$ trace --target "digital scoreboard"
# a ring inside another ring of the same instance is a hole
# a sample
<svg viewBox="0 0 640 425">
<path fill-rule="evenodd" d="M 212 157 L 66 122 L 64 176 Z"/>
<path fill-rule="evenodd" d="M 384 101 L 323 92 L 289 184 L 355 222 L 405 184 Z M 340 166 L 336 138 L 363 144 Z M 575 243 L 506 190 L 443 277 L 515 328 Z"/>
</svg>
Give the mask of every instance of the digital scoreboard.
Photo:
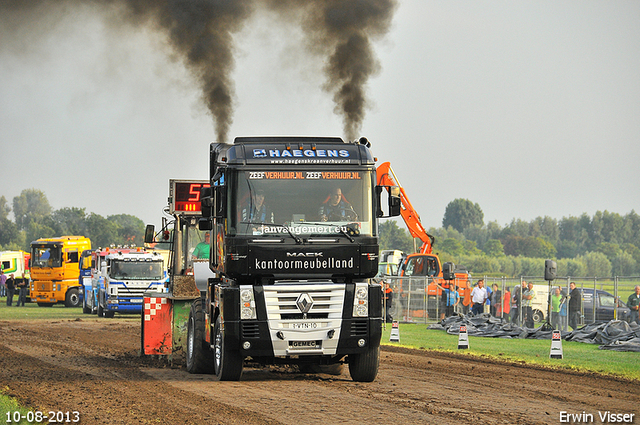
<svg viewBox="0 0 640 425">
<path fill-rule="evenodd" d="M 210 187 L 208 180 L 175 180 L 171 179 L 170 182 L 169 199 L 170 213 L 172 214 L 177 213 L 191 215 L 201 215 L 201 189 L 204 187 Z"/>
</svg>

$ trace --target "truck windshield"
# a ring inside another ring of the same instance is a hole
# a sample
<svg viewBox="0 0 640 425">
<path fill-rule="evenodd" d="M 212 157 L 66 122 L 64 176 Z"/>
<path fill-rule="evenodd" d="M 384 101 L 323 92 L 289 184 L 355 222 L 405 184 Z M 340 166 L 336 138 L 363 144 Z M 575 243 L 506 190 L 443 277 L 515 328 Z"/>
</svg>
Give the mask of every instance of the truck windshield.
<svg viewBox="0 0 640 425">
<path fill-rule="evenodd" d="M 114 279 L 125 280 L 161 280 L 163 276 L 163 265 L 162 261 L 128 261 L 114 260 L 111 262 L 110 277 Z"/>
<path fill-rule="evenodd" d="M 32 251 L 31 255 L 32 267 L 62 267 L 62 247 L 55 245 L 45 245 L 33 246 L 32 244 Z"/>
<path fill-rule="evenodd" d="M 238 195 L 235 199 L 231 199 L 230 223 L 238 235 L 282 236 L 288 234 L 311 236 L 323 236 L 344 234 L 346 229 L 357 229 L 360 235 L 372 235 L 374 231 L 372 216 L 372 172 L 363 170 L 353 171 L 336 171 L 271 170 L 267 171 L 242 171 L 237 173 L 234 179 L 230 179 L 231 188 L 230 193 Z"/>
</svg>

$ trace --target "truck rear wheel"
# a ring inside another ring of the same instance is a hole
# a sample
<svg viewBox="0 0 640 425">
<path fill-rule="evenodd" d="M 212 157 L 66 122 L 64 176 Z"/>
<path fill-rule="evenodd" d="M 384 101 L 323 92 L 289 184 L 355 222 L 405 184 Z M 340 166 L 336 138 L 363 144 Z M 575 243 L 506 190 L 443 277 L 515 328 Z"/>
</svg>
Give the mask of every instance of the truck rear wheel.
<svg viewBox="0 0 640 425">
<path fill-rule="evenodd" d="M 79 293 L 77 288 L 73 288 L 68 290 L 65 296 L 65 307 L 76 307 L 80 306 L 80 298 Z"/>
<path fill-rule="evenodd" d="M 214 372 L 214 355 L 204 337 L 205 328 L 204 317 L 201 297 L 192 302 L 188 322 L 186 356 L 187 369 L 189 373 L 202 374 L 210 374 Z"/>
<path fill-rule="evenodd" d="M 376 378 L 379 366 L 380 350 L 380 346 L 369 348 L 365 353 L 348 355 L 349 369 L 352 380 L 358 382 L 371 382 Z"/>
<path fill-rule="evenodd" d="M 224 335 L 221 324 L 221 318 L 218 317 L 215 324 L 214 333 L 214 368 L 217 378 L 221 381 L 238 381 L 242 375 L 243 365 L 243 358 L 238 350 L 232 350 L 227 347 L 224 342 Z"/>
</svg>

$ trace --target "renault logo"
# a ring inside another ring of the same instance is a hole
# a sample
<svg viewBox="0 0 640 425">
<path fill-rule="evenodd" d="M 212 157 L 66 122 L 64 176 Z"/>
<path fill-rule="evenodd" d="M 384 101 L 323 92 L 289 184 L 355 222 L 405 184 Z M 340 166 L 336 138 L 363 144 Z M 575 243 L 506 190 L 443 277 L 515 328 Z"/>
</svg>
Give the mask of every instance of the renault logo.
<svg viewBox="0 0 640 425">
<path fill-rule="evenodd" d="M 296 301 L 296 304 L 300 311 L 304 314 L 308 313 L 311 308 L 313 304 L 313 300 L 308 293 L 302 293 L 298 298 Z"/>
</svg>

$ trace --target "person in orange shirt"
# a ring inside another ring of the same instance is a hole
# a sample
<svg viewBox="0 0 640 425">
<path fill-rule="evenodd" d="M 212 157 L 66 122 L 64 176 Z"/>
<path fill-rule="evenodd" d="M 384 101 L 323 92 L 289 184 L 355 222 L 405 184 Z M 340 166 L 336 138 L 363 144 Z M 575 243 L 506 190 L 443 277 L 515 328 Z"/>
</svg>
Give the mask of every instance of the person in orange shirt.
<svg viewBox="0 0 640 425">
<path fill-rule="evenodd" d="M 471 301 L 471 289 L 469 283 L 467 283 L 467 286 L 463 289 L 462 298 L 462 308 L 463 310 L 462 312 L 465 316 L 469 313 Z"/>
<path fill-rule="evenodd" d="M 502 317 L 506 323 L 511 322 L 510 310 L 511 312 L 511 295 L 510 288 L 506 286 L 505 291 L 503 298 L 503 302 Z"/>
</svg>

